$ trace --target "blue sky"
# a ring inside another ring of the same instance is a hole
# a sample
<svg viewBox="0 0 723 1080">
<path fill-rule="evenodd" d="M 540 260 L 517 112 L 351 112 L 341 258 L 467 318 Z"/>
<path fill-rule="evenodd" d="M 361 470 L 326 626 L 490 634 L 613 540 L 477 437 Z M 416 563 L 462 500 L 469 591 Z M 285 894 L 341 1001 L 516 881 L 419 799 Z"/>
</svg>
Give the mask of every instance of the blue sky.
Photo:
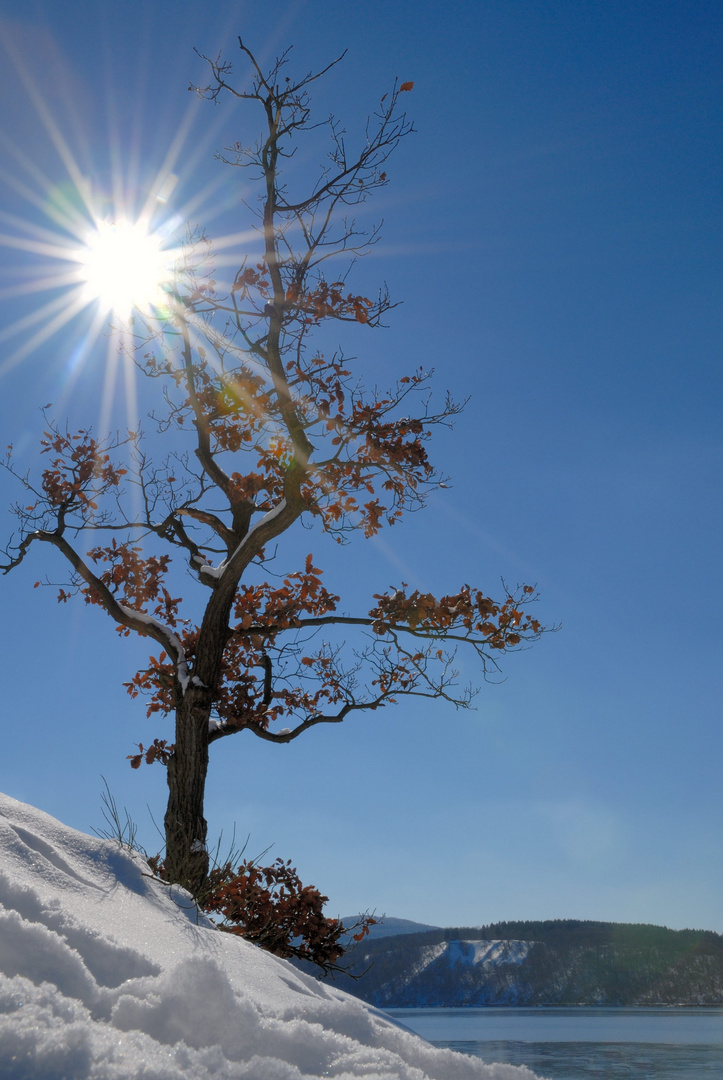
<svg viewBox="0 0 723 1080">
<path fill-rule="evenodd" d="M 467 580 L 494 592 L 500 580 L 538 582 L 543 620 L 562 629 L 504 664 L 505 681 L 483 687 L 475 713 L 405 704 L 278 747 L 240 736 L 213 747 L 207 807 L 211 834 L 250 836 L 249 850 L 289 856 L 342 914 L 365 908 L 439 924 L 478 924 L 504 918 L 580 917 L 723 929 L 721 827 L 721 325 L 721 10 L 718 4 L 505 0 L 447 5 L 407 0 L 328 7 L 304 3 L 244 4 L 29 2 L 2 1 L 0 233 L 16 238 L 50 223 L 37 196 L 43 182 L 69 192 L 71 159 L 99 192 L 111 192 L 114 172 L 141 202 L 175 138 L 183 131 L 169 213 L 183 213 L 197 194 L 191 218 L 217 236 L 249 227 L 237 172 L 214 161 L 213 150 L 249 131 L 250 118 L 230 106 L 198 102 L 185 88 L 204 74 L 194 51 L 233 53 L 238 32 L 264 57 L 294 44 L 293 64 L 304 71 L 350 50 L 316 97 L 321 117 L 333 109 L 354 129 L 395 77 L 416 82 L 408 104 L 418 130 L 392 162 L 392 182 L 372 208 L 384 222 L 383 243 L 359 270 L 360 287 L 384 278 L 401 301 L 388 330 L 345 342 L 372 374 L 434 366 L 437 388 L 471 400 L 453 432 L 440 435 L 434 457 L 454 483 L 402 526 L 337 553 L 320 539 L 312 544 L 350 608 L 402 578 L 424 589 L 451 591 Z M 142 643 L 119 641 L 107 617 L 82 605 L 57 607 L 52 590 L 32 589 L 35 579 L 63 571 L 37 558 L 0 584 L 4 744 L 0 788 L 84 830 L 100 825 L 101 773 L 136 820 L 149 849 L 158 845 L 147 807 L 162 821 L 165 781 L 159 766 L 132 773 L 124 760 L 138 742 L 163 733 L 121 689 L 143 658 Z M 3 336 L 3 331 L 60 294 L 13 291 L 40 256 L 0 246 L 0 420 L 2 437 L 31 466 L 42 422 L 38 408 L 51 400 L 77 423 L 96 423 L 108 363 L 105 337 L 81 363 L 82 319 L 73 320 L 14 365 L 7 363 L 29 332 Z M 310 548 L 306 533 L 287 549 L 290 566 Z M 9 477 L 2 474 L 0 508 L 18 496 Z M 64 160 L 48 131 L 54 124 L 72 153 Z"/>
</svg>

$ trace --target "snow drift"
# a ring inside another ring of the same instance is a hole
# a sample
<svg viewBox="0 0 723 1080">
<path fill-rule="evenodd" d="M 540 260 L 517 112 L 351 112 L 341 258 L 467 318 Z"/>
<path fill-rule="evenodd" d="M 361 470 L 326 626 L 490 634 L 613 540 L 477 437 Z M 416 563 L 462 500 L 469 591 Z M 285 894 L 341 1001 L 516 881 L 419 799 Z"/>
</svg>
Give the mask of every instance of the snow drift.
<svg viewBox="0 0 723 1080">
<path fill-rule="evenodd" d="M 38 810 L 0 794 L 0 1076 L 5 1080 L 284 1080 L 314 1080 L 318 1078 L 381 1080 L 534 1080 L 530 1070 L 501 1064 L 486 1065 L 471 1057 L 433 1047 L 357 999 L 302 974 L 291 965 L 242 940 L 219 932 L 199 916 L 187 893 L 154 881 L 141 858 L 108 841 L 98 840 L 68 828 Z"/>
</svg>

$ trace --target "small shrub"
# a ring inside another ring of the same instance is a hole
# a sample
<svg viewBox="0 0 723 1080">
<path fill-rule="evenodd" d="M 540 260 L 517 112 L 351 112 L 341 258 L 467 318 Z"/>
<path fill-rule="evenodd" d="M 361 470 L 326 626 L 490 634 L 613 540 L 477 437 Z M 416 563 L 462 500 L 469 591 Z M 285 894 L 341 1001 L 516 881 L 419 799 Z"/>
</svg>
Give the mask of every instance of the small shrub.
<svg viewBox="0 0 723 1080">
<path fill-rule="evenodd" d="M 243 861 L 236 870 L 228 863 L 211 871 L 199 905 L 209 914 L 222 916 L 221 929 L 241 936 L 280 957 L 301 959 L 318 965 L 324 973 L 340 969 L 338 963 L 348 947 L 342 938 L 353 930 L 352 941 L 362 941 L 375 921 L 371 916 L 364 916 L 349 929 L 338 919 L 323 916 L 323 906 L 329 899 L 312 886 L 304 886 L 291 862 L 278 858 L 271 866 L 257 866 L 251 861 Z"/>
</svg>

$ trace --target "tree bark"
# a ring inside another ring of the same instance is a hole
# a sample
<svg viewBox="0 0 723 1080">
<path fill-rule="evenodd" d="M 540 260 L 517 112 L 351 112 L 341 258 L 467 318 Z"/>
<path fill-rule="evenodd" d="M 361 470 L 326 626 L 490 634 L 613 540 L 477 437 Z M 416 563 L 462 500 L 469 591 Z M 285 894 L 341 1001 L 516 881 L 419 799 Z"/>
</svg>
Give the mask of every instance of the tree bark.
<svg viewBox="0 0 723 1080">
<path fill-rule="evenodd" d="M 207 824 L 203 813 L 205 788 L 209 757 L 208 742 L 210 707 L 206 690 L 190 684 L 179 701 L 176 714 L 176 739 L 175 748 L 166 768 L 169 796 L 165 819 L 166 852 L 164 869 L 167 880 L 182 885 L 195 895 L 202 888 L 208 873 L 209 858 L 206 846 Z"/>
</svg>

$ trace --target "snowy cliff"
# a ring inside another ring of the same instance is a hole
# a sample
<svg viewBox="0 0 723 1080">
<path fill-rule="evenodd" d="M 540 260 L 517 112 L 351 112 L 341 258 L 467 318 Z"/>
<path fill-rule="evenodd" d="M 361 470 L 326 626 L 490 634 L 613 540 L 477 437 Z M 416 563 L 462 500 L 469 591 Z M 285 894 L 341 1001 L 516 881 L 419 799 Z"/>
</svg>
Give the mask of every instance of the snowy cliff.
<svg viewBox="0 0 723 1080">
<path fill-rule="evenodd" d="M 503 923 L 477 929 L 440 929 L 371 941 L 352 954 L 352 968 L 361 976 L 357 982 L 342 979 L 338 984 L 381 1008 L 408 1007 L 521 1006 L 582 1004 L 620 1006 L 668 1004 L 715 1005 L 723 1003 L 723 936 L 707 931 L 676 930 L 641 924 L 620 924 L 575 920 L 556 920 L 544 922 Z"/>
</svg>

